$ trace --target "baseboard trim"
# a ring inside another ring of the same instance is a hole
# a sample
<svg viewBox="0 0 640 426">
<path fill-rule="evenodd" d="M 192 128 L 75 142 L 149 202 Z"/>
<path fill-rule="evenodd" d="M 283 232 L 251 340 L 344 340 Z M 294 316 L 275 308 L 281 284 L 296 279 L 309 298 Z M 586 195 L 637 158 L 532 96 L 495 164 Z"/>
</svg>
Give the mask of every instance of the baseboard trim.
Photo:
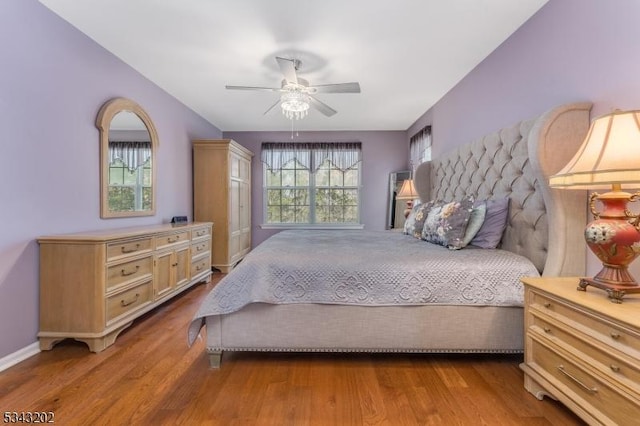
<svg viewBox="0 0 640 426">
<path fill-rule="evenodd" d="M 17 364 L 22 361 L 27 359 L 34 355 L 38 354 L 40 351 L 39 342 L 35 342 L 30 345 L 21 349 L 2 358 L 0 358 L 0 372 L 1 372 Z"/>
</svg>

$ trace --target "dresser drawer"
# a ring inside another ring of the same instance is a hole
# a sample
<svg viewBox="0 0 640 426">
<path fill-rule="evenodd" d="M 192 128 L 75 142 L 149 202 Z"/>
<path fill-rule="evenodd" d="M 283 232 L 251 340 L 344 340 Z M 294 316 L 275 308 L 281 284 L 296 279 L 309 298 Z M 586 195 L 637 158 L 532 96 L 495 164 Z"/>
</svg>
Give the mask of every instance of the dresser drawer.
<svg viewBox="0 0 640 426">
<path fill-rule="evenodd" d="M 211 227 L 209 226 L 203 226 L 205 227 L 195 228 L 191 231 L 192 233 L 192 240 L 197 240 L 197 239 L 209 237 L 211 234 Z"/>
<path fill-rule="evenodd" d="M 153 290 L 152 282 L 148 281 L 137 286 L 117 294 L 111 296 L 107 298 L 106 307 L 107 321 L 107 325 L 112 321 L 123 315 L 130 313 L 152 302 L 153 297 L 152 296 Z"/>
<path fill-rule="evenodd" d="M 603 423 L 632 424 L 636 424 L 640 406 L 638 402 L 627 398 L 608 386 L 606 382 L 595 377 L 575 364 L 534 339 L 528 349 L 530 361 L 529 365 L 557 388 L 563 389 L 563 393 L 580 405 L 590 407 L 589 414 L 596 418 Z M 607 413 L 606 417 L 603 413 Z"/>
<path fill-rule="evenodd" d="M 195 277 L 202 273 L 206 271 L 210 271 L 211 269 L 210 259 L 209 257 L 205 257 L 205 258 L 198 260 L 192 262 L 191 267 L 191 277 Z"/>
<path fill-rule="evenodd" d="M 581 335 L 570 329 L 566 329 L 565 325 L 560 323 L 556 324 L 539 317 L 533 312 L 530 325 L 530 332 L 536 332 L 551 340 L 555 340 L 559 344 L 563 344 L 568 346 L 572 352 L 577 350 L 581 359 L 585 360 L 586 357 L 590 357 L 594 361 L 588 361 L 589 364 L 599 369 L 613 381 L 618 382 L 619 386 L 623 387 L 629 392 L 634 393 L 640 399 L 640 367 L 636 361 L 623 354 L 618 353 L 607 347 L 601 347 L 591 344 L 579 337 Z"/>
<path fill-rule="evenodd" d="M 156 238 L 156 249 L 159 250 L 168 247 L 187 242 L 190 240 L 189 236 L 189 232 L 185 230 L 181 232 L 176 232 L 158 235 Z"/>
<path fill-rule="evenodd" d="M 110 266 L 107 269 L 107 292 L 108 292 L 119 286 L 147 277 L 151 276 L 153 269 L 153 261 L 152 256 L 146 257 Z"/>
<path fill-rule="evenodd" d="M 150 252 L 153 246 L 151 237 L 143 238 L 142 239 L 111 242 L 107 244 L 107 262 L 109 262 L 120 259 L 125 257 L 138 255 L 146 252 Z"/>
<path fill-rule="evenodd" d="M 563 303 L 562 301 L 551 298 L 536 292 L 532 292 L 532 304 L 545 313 L 560 315 L 584 332 L 597 338 L 606 344 L 618 348 L 624 352 L 631 350 L 640 361 L 640 335 L 629 331 L 609 321 L 604 317 L 596 317 L 589 313 L 577 310 Z"/>
<path fill-rule="evenodd" d="M 191 249 L 191 255 L 193 259 L 194 259 L 201 255 L 210 251 L 210 247 L 211 241 L 208 239 L 201 241 L 193 243 L 192 242 Z"/>
</svg>

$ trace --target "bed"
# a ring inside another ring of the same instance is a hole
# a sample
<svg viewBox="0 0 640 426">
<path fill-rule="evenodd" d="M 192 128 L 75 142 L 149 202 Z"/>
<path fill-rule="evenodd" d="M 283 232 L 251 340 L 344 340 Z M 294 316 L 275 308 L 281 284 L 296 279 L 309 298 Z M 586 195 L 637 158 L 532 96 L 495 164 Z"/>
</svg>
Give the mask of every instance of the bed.
<svg viewBox="0 0 640 426">
<path fill-rule="evenodd" d="M 202 303 L 189 326 L 188 338 L 190 345 L 204 332 L 210 365 L 218 369 L 224 351 L 362 352 L 491 353 L 518 353 L 523 351 L 523 290 L 519 279 L 525 275 L 574 276 L 584 274 L 586 253 L 582 232 L 586 221 L 586 192 L 550 190 L 547 178 L 567 163 L 582 142 L 589 126 L 590 103 L 574 103 L 556 107 L 532 119 L 525 120 L 476 140 L 418 167 L 413 178 L 421 200 L 509 200 L 508 218 L 498 249 L 481 249 L 470 245 L 460 250 L 453 250 L 393 231 L 373 231 L 297 230 L 280 232 L 258 246 L 233 270 L 218 283 Z"/>
</svg>

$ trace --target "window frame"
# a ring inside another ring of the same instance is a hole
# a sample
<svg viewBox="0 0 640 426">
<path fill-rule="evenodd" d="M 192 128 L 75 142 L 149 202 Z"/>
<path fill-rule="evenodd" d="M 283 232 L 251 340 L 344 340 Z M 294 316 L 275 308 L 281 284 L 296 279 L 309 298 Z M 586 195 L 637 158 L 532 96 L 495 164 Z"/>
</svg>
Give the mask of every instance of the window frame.
<svg viewBox="0 0 640 426">
<path fill-rule="evenodd" d="M 138 211 L 143 210 L 144 200 L 144 190 L 147 189 L 151 190 L 152 183 L 145 185 L 145 171 L 152 174 L 151 158 L 150 156 L 147 160 L 133 171 L 130 171 L 126 164 L 120 159 L 109 164 L 108 175 L 109 182 L 108 187 L 120 189 L 125 188 L 131 188 L 134 196 L 133 205 L 134 209 L 124 209 L 121 205 L 118 211 Z M 112 172 L 116 170 L 119 173 L 123 173 L 123 184 L 112 183 Z M 135 175 L 135 183 L 128 184 L 124 182 L 124 174 L 128 172 Z"/>
<path fill-rule="evenodd" d="M 331 182 L 329 179 L 329 185 L 317 185 L 317 175 L 320 170 L 327 170 L 327 168 L 318 167 L 315 171 L 308 169 L 309 181 L 308 185 L 302 186 L 298 185 L 290 186 L 282 185 L 282 175 L 280 179 L 281 186 L 270 186 L 269 181 L 268 174 L 271 173 L 267 164 L 263 163 L 263 192 L 262 224 L 261 229 L 361 229 L 365 226 L 362 223 L 362 159 L 355 166 L 343 172 L 338 169 L 332 163 L 329 170 L 337 170 L 343 173 L 342 185 L 337 185 L 331 186 Z M 316 199 L 316 191 L 319 189 L 331 189 L 338 188 L 342 190 L 355 190 L 357 195 L 357 214 L 356 222 L 317 222 Z M 303 189 L 308 190 L 308 198 L 309 218 L 310 222 L 268 222 L 269 215 L 268 192 L 270 189 L 283 190 L 296 190 Z M 345 185 L 344 178 L 344 173 L 357 167 L 357 181 L 356 185 Z M 295 170 L 295 168 L 286 168 L 284 167 L 280 169 L 280 173 L 284 170 Z M 309 148 L 310 154 L 313 157 L 313 148 Z"/>
</svg>

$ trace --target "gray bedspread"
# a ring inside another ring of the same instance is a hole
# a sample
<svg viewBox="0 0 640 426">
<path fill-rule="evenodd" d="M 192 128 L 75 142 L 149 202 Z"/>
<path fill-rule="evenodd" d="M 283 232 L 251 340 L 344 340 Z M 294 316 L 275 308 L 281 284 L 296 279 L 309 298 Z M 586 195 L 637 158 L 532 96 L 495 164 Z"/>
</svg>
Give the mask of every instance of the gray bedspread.
<svg viewBox="0 0 640 426">
<path fill-rule="evenodd" d="M 274 235 L 248 254 L 240 264 L 218 283 L 202 303 L 189 327 L 189 343 L 194 341 L 207 316 L 232 313 L 251 303 L 287 304 L 292 303 L 312 303 L 383 306 L 432 304 L 491 306 L 523 306 L 523 288 L 519 278 L 526 276 L 539 276 L 538 271 L 528 259 L 507 251 L 470 248 L 451 250 L 393 231 L 288 230 Z"/>
</svg>

